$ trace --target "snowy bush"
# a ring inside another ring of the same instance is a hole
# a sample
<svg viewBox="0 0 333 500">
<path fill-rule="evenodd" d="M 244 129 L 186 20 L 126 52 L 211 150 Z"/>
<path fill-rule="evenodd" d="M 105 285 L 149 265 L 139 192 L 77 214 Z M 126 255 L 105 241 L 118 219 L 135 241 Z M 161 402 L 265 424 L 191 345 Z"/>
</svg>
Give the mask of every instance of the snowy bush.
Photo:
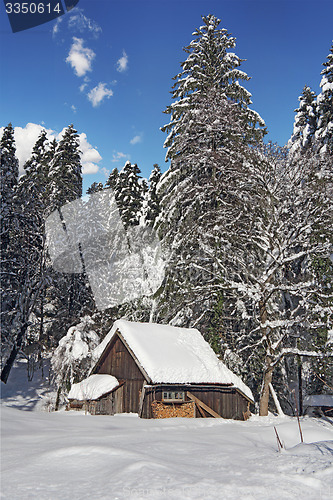
<svg viewBox="0 0 333 500">
<path fill-rule="evenodd" d="M 60 341 L 52 356 L 51 363 L 55 381 L 58 388 L 58 399 L 61 392 L 68 392 L 72 384 L 78 381 L 86 376 L 94 360 L 92 353 L 94 349 L 99 343 L 99 338 L 97 334 L 92 328 L 94 322 L 89 315 L 82 318 L 80 323 L 70 328 L 67 333 Z"/>
</svg>

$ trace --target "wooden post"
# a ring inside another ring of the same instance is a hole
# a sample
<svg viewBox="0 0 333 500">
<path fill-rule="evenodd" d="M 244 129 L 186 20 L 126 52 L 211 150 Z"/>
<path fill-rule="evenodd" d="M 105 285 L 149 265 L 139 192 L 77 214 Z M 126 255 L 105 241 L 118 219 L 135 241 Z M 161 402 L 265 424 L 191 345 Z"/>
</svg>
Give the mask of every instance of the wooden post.
<svg viewBox="0 0 333 500">
<path fill-rule="evenodd" d="M 279 437 L 276 427 L 274 425 L 274 428 L 277 440 L 278 445 L 278 449 L 280 452 L 283 447 L 283 445 Z"/>
<path fill-rule="evenodd" d="M 294 396 L 296 408 L 296 412 L 297 418 L 299 429 L 301 441 L 302 444 L 303 442 L 303 436 L 302 432 L 301 427 L 299 416 L 299 413 L 297 399 L 295 392 L 295 390 L 292 391 Z"/>
<path fill-rule="evenodd" d="M 146 380 L 144 380 L 141 391 L 140 396 L 139 403 L 138 416 L 141 417 L 143 408 L 143 404 L 145 395 L 145 385 L 147 384 Z"/>
</svg>

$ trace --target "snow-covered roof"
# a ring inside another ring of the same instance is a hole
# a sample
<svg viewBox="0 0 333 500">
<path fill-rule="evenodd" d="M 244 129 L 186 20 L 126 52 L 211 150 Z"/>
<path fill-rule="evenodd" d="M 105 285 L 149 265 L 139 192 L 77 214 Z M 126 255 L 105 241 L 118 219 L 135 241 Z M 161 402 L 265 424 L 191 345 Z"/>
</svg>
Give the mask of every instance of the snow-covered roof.
<svg viewBox="0 0 333 500">
<path fill-rule="evenodd" d="M 309 395 L 304 397 L 303 402 L 304 406 L 311 407 L 320 407 L 322 406 L 333 407 L 333 395 L 328 395 L 322 394 L 320 395 Z"/>
<path fill-rule="evenodd" d="M 105 374 L 94 374 L 85 379 L 79 383 L 73 384 L 68 395 L 68 399 L 74 399 L 82 401 L 87 400 L 94 400 L 110 392 L 117 387 L 118 387 L 119 383 L 117 379 L 114 376 Z"/>
<path fill-rule="evenodd" d="M 106 348 L 117 331 L 119 332 L 145 372 L 153 383 L 212 383 L 231 384 L 240 390 L 253 401 L 253 396 L 251 391 L 238 376 L 233 373 L 222 363 L 197 329 L 189 329 L 159 324 L 130 322 L 122 319 L 115 322 L 112 329 L 102 342 L 94 351 L 94 357 L 99 358 Z"/>
</svg>

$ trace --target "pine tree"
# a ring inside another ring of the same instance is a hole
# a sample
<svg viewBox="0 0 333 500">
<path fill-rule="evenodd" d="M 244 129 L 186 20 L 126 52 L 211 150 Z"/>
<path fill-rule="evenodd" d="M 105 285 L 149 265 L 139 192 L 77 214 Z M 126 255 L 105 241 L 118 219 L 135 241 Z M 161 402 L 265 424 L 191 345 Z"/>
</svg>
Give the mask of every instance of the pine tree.
<svg viewBox="0 0 333 500">
<path fill-rule="evenodd" d="M 218 279 L 215 270 L 214 253 L 217 249 L 214 240 L 216 222 L 219 212 L 224 209 L 224 197 L 238 187 L 227 182 L 233 179 L 230 172 L 239 169 L 252 153 L 250 148 L 264 136 L 263 121 L 256 112 L 249 110 L 250 94 L 238 82 L 250 79 L 239 68 L 241 61 L 235 54 L 227 51 L 235 47 L 235 41 L 225 29 L 219 29 L 220 20 L 212 16 L 203 17 L 204 25 L 195 32 L 196 39 L 184 50 L 189 55 L 182 65 L 183 71 L 175 76 L 176 82 L 173 88 L 173 96 L 176 101 L 167 108 L 166 113 L 171 114 L 171 121 L 162 130 L 169 133 L 164 146 L 168 148 L 166 159 L 171 159 L 171 167 L 161 178 L 157 190 L 161 205 L 161 213 L 155 224 L 168 256 L 168 265 L 164 283 L 157 296 L 156 316 L 160 320 L 183 326 L 195 325 L 208 334 L 210 319 L 217 299 Z M 208 244 L 212 250 L 212 257 L 202 251 Z"/>
<path fill-rule="evenodd" d="M 322 77 L 320 84 L 321 91 L 317 98 L 317 107 L 318 119 L 316 135 L 317 145 L 317 149 L 322 153 L 327 153 L 333 156 L 333 44 L 330 49 L 330 53 L 327 57 L 327 61 L 323 64 L 324 68 L 321 73 Z"/>
<path fill-rule="evenodd" d="M 15 241 L 17 228 L 18 208 L 16 201 L 16 192 L 19 170 L 14 137 L 14 132 L 11 123 L 4 129 L 0 144 L 1 184 L 0 216 L 1 222 L 1 237 L 0 241 L 1 247 L 1 320 L 1 337 L 3 351 L 12 344 L 11 324 L 13 320 L 13 310 L 17 291 L 15 278 L 12 272 L 12 265 L 15 260 Z"/>
<path fill-rule="evenodd" d="M 299 108 L 295 109 L 296 115 L 294 124 L 293 133 L 288 143 L 291 155 L 298 155 L 304 153 L 307 149 L 311 149 L 313 146 L 317 123 L 316 100 L 316 95 L 307 85 L 303 89 L 302 94 L 299 98 L 300 103 Z"/>
<path fill-rule="evenodd" d="M 80 157 L 81 153 L 79 149 L 79 141 L 77 132 L 71 124 L 65 131 L 63 137 L 57 146 L 54 157 L 50 164 L 49 177 L 49 191 L 50 201 L 49 205 L 51 210 L 60 209 L 63 205 L 76 199 L 82 197 L 82 169 Z"/>
<path fill-rule="evenodd" d="M 119 173 L 117 168 L 114 168 L 110 174 L 105 184 L 105 188 L 110 188 L 114 190 L 115 192 L 117 185 L 117 184 L 119 177 Z"/>
<path fill-rule="evenodd" d="M 147 202 L 146 214 L 145 218 L 147 226 L 153 227 L 156 219 L 160 213 L 160 202 L 159 197 L 157 193 L 157 187 L 159 182 L 161 178 L 161 170 L 158 164 L 154 164 L 152 172 L 149 178 L 149 186 Z"/>
<path fill-rule="evenodd" d="M 11 286 L 6 291 L 6 297 L 12 297 L 10 306 L 10 353 L 5 362 L 1 375 L 1 379 L 6 382 L 16 357 L 26 342 L 30 320 L 41 291 L 44 275 L 44 241 L 45 190 L 43 188 L 42 158 L 45 151 L 44 144 L 46 140 L 46 135 L 42 134 L 33 150 L 32 157 L 26 164 L 26 174 L 22 176 L 16 186 L 14 195 L 15 207 L 13 214 L 16 218 L 12 231 L 8 248 L 10 255 L 8 271 L 11 278 Z M 44 175 L 44 179 L 48 176 Z"/>
<path fill-rule="evenodd" d="M 264 131 L 256 126 L 264 127 L 264 122 L 258 114 L 247 107 L 251 104 L 251 95 L 239 82 L 240 80 L 247 81 L 251 78 L 238 68 L 243 60 L 233 53 L 226 50 L 233 49 L 236 44 L 235 39 L 224 29 L 219 28 L 220 20 L 211 14 L 203 18 L 204 25 L 194 31 L 195 39 L 184 50 L 188 55 L 186 61 L 181 64 L 183 70 L 174 77 L 175 83 L 173 87 L 173 98 L 177 100 L 168 107 L 165 112 L 171 115 L 170 123 L 162 127 L 162 131 L 169 133 L 164 145 L 168 148 L 166 159 L 174 159 L 179 153 L 178 138 L 181 138 L 184 132 L 184 120 L 192 109 L 192 120 L 188 120 L 194 130 L 196 129 L 195 112 L 196 107 L 194 102 L 197 96 L 201 97 L 211 90 L 219 91 L 221 99 L 226 99 L 242 110 L 243 134 L 247 142 L 256 141 L 262 137 Z"/>
<path fill-rule="evenodd" d="M 140 219 L 142 212 L 142 205 L 143 201 L 142 190 L 140 184 L 140 170 L 136 164 L 132 164 L 128 161 L 120 172 L 119 175 L 119 179 L 115 188 L 115 197 L 125 229 L 131 226 L 139 225 Z"/>
<path fill-rule="evenodd" d="M 19 172 L 18 160 L 16 157 L 16 150 L 14 136 L 14 131 L 11 122 L 4 130 L 0 143 L 1 181 L 1 253 L 5 252 L 9 244 L 12 215 L 14 205 L 15 189 L 17 185 Z"/>
<path fill-rule="evenodd" d="M 97 183 L 98 182 L 93 182 L 91 186 L 88 188 L 86 193 L 89 195 L 102 191 L 104 188 L 103 184 L 101 182 Z"/>
<path fill-rule="evenodd" d="M 50 161 L 47 191 L 48 195 L 48 206 L 47 211 L 48 215 L 55 210 L 59 210 L 60 217 L 63 221 L 62 207 L 68 203 L 76 200 L 82 196 L 82 176 L 81 155 L 77 132 L 71 124 L 66 130 L 60 142 L 53 141 L 47 153 Z M 77 321 L 83 310 L 89 311 L 93 310 L 93 300 L 87 277 L 84 272 L 77 274 L 64 274 L 53 269 L 51 273 L 52 277 L 52 285 L 47 292 L 52 298 L 52 302 L 56 311 L 52 320 L 52 324 L 48 332 L 51 342 L 59 340 L 69 326 Z"/>
</svg>

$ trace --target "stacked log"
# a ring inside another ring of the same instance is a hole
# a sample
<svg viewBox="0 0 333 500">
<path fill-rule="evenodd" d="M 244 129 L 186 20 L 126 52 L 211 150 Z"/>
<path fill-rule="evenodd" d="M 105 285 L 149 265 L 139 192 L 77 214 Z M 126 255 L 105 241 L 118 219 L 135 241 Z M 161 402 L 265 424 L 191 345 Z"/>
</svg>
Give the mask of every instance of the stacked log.
<svg viewBox="0 0 333 500">
<path fill-rule="evenodd" d="M 162 418 L 173 418 L 177 417 L 190 418 L 195 418 L 195 402 L 192 401 L 188 402 L 174 404 L 170 403 L 164 403 L 160 401 L 154 400 L 151 404 L 153 418 L 161 419 Z"/>
</svg>

